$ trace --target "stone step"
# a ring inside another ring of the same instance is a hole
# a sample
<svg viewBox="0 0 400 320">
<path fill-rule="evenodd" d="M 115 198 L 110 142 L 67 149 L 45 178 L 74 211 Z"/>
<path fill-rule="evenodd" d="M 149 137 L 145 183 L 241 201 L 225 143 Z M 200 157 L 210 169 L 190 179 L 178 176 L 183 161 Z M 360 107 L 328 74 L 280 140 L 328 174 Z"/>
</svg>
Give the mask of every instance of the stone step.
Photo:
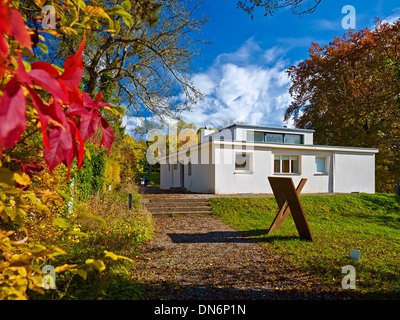
<svg viewBox="0 0 400 320">
<path fill-rule="evenodd" d="M 157 212 L 155 213 L 151 212 L 153 216 L 163 216 L 169 215 L 167 216 L 180 215 L 211 215 L 211 211 L 198 211 L 194 212 L 190 211 L 182 212 L 162 211 L 163 212 Z"/>
<path fill-rule="evenodd" d="M 210 204 L 208 199 L 202 199 L 180 198 L 142 198 L 141 201 L 148 211 L 154 215 L 172 215 L 176 214 L 179 215 L 196 214 L 209 215 L 212 213 Z"/>
<path fill-rule="evenodd" d="M 142 204 L 148 208 L 165 207 L 208 207 L 211 206 L 207 203 L 197 203 L 183 202 L 165 203 L 157 202 L 154 202 L 150 203 L 144 203 Z"/>
<path fill-rule="evenodd" d="M 142 197 L 141 202 L 146 204 L 155 203 L 206 203 L 208 204 L 209 203 L 209 199 L 200 199 L 182 198 L 143 198 Z"/>
<path fill-rule="evenodd" d="M 187 211 L 194 212 L 203 212 L 208 211 L 206 212 L 211 212 L 211 207 L 204 206 L 198 207 L 200 206 L 193 207 L 195 206 L 189 207 L 181 207 L 177 206 L 171 207 L 163 207 L 159 206 L 161 207 L 150 207 L 152 208 L 146 207 L 151 213 L 164 212 L 173 212 L 177 213 L 182 212 L 189 212 Z"/>
</svg>

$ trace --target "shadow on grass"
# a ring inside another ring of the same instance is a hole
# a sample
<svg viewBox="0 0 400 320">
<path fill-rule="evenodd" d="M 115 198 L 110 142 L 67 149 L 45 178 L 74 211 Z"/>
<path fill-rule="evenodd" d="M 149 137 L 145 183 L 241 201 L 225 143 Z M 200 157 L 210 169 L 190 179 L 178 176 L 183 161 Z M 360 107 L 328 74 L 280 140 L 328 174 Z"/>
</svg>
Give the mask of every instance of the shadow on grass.
<svg viewBox="0 0 400 320">
<path fill-rule="evenodd" d="M 222 231 L 203 233 L 169 233 L 168 235 L 173 243 L 241 243 L 250 243 L 254 242 L 263 243 L 278 241 L 292 240 L 299 239 L 299 237 L 294 235 L 288 236 L 271 235 L 267 235 L 268 229 L 255 229 L 253 230 L 247 230 L 242 232 L 238 231 Z"/>
<path fill-rule="evenodd" d="M 264 243 L 270 243 L 276 241 L 283 241 L 300 240 L 299 236 L 293 235 L 268 235 L 268 229 L 254 229 L 250 230 L 247 230 L 243 232 L 255 242 Z"/>
</svg>

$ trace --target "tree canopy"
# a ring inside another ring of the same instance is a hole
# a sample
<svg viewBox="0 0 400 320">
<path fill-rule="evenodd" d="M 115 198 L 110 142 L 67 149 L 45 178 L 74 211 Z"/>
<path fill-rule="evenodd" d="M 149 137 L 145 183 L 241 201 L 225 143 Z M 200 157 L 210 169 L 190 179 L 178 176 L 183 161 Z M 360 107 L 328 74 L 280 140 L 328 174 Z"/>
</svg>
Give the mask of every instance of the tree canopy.
<svg viewBox="0 0 400 320">
<path fill-rule="evenodd" d="M 399 33 L 400 21 L 394 24 L 383 23 L 377 22 L 374 30 L 365 29 L 357 31 L 351 31 L 341 37 L 337 37 L 327 45 L 323 46 L 313 43 L 310 52 L 309 58 L 295 66 L 289 68 L 288 73 L 292 81 L 290 93 L 294 101 L 286 111 L 285 120 L 293 119 L 296 127 L 315 129 L 315 143 L 320 144 L 358 146 L 356 147 L 377 147 L 380 151 L 376 159 L 376 185 L 378 191 L 393 192 L 395 187 L 395 181 L 400 179 L 400 112 L 399 103 L 400 83 L 397 73 L 398 68 L 400 43 Z"/>
<path fill-rule="evenodd" d="M 108 77 L 108 82 L 115 86 L 113 97 L 117 103 L 126 107 L 131 111 L 133 116 L 141 116 L 156 115 L 162 119 L 167 116 L 174 117 L 181 111 L 190 109 L 191 104 L 201 97 L 200 93 L 194 86 L 189 77 L 191 61 L 198 53 L 198 43 L 193 34 L 200 29 L 207 19 L 194 19 L 194 12 L 197 7 L 178 0 L 156 2 L 151 0 L 137 2 L 133 1 L 116 1 L 102 0 L 96 2 L 111 19 L 102 19 L 108 23 L 108 28 L 94 25 L 91 32 L 86 35 L 87 46 L 83 59 L 84 64 L 83 75 L 84 88 L 91 96 L 96 95 L 100 88 L 103 78 Z M 60 37 L 49 42 L 48 47 L 52 54 L 44 58 L 49 62 L 56 64 L 75 51 L 83 36 L 82 32 L 78 32 L 75 36 Z M 136 19 L 129 18 L 134 16 L 140 14 Z M 106 33 L 105 30 L 114 30 Z"/>
</svg>

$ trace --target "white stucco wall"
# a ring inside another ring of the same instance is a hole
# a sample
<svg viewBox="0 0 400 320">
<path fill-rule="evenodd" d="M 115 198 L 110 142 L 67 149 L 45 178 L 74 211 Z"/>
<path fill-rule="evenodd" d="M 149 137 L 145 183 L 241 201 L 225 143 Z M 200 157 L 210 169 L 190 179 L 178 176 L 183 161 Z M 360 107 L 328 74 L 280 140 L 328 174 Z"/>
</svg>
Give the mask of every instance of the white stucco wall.
<svg viewBox="0 0 400 320">
<path fill-rule="evenodd" d="M 241 172 L 235 171 L 234 158 L 235 152 L 241 152 L 241 148 L 226 147 L 222 150 L 218 144 L 216 147 L 216 154 L 224 155 L 225 159 L 231 159 L 231 163 L 217 163 L 215 166 L 215 193 L 219 194 L 230 193 L 228 194 L 247 193 L 272 193 L 270 185 L 268 181 L 268 176 L 291 177 L 296 187 L 302 178 L 307 178 L 307 181 L 303 189 L 302 193 L 330 193 L 334 192 L 345 193 L 358 192 L 375 193 L 375 153 L 360 153 L 349 151 L 345 152 L 325 150 L 320 150 L 313 148 L 309 150 L 291 147 L 274 148 L 256 147 L 254 149 L 245 151 L 252 156 L 251 167 L 248 172 Z M 280 174 L 274 173 L 273 163 L 275 155 L 288 155 L 299 156 L 300 162 L 300 173 Z M 323 174 L 316 172 L 316 157 L 325 157 L 327 166 L 327 172 Z"/>
<path fill-rule="evenodd" d="M 301 193 L 328 193 L 332 192 L 332 178 L 333 174 L 332 167 L 332 152 L 322 151 L 317 151 L 282 149 L 273 149 L 273 156 L 278 155 L 290 155 L 299 156 L 300 162 L 300 174 L 277 174 L 273 173 L 273 163 L 271 169 L 272 176 L 283 177 L 291 177 L 293 180 L 296 187 L 302 178 L 307 178 L 307 181 Z M 316 173 L 316 169 L 315 160 L 318 156 L 327 158 L 327 173 L 325 174 Z"/>
<path fill-rule="evenodd" d="M 270 172 L 270 166 L 271 150 L 265 149 L 255 148 L 252 150 L 246 150 L 246 152 L 250 154 L 251 159 L 251 163 L 249 172 L 246 172 L 235 170 L 234 157 L 236 152 L 242 152 L 241 148 L 236 149 L 228 146 L 221 150 L 221 146 L 216 146 L 215 182 L 215 193 L 218 194 L 230 193 L 228 194 L 247 193 L 266 193 L 271 192 L 267 178 Z M 221 154 L 225 159 L 230 159 L 230 162 L 217 160 L 222 158 Z"/>
<path fill-rule="evenodd" d="M 308 178 L 307 183 L 303 189 L 303 193 L 325 193 L 332 192 L 332 152 L 326 152 L 304 151 L 285 149 L 259 148 L 256 147 L 252 150 L 246 151 L 251 155 L 252 159 L 251 171 L 246 172 L 235 171 L 234 158 L 234 153 L 241 149 L 226 148 L 222 151 L 218 145 L 215 152 L 218 154 L 223 154 L 225 158 L 232 158 L 231 163 L 221 163 L 215 165 L 215 175 L 216 179 L 215 186 L 215 193 L 220 194 L 228 193 L 232 194 L 243 193 L 272 193 L 268 178 L 269 176 L 288 177 L 292 178 L 296 186 L 302 178 Z M 300 174 L 275 174 L 273 171 L 273 161 L 275 155 L 294 155 L 299 156 L 300 162 Z M 327 156 L 328 168 L 328 174 L 317 174 L 315 171 L 315 156 Z"/>
<path fill-rule="evenodd" d="M 179 159 L 184 162 L 184 186 L 187 190 L 192 192 L 226 194 L 253 193 L 273 193 L 267 177 L 271 176 L 292 177 L 296 187 L 302 178 L 307 178 L 307 182 L 304 187 L 302 193 L 329 193 L 334 192 L 343 193 L 358 192 L 375 193 L 375 150 L 364 150 L 355 148 L 297 145 L 278 145 L 269 144 L 257 145 L 257 143 L 243 143 L 224 141 L 211 141 L 190 148 L 190 155 L 186 151 L 178 153 Z M 295 155 L 300 157 L 300 174 L 274 174 L 274 159 L 274 155 Z M 162 164 L 161 169 L 161 188 L 181 187 L 181 180 L 180 176 L 182 167 L 178 164 L 177 169 L 173 170 Z M 252 156 L 250 170 L 246 172 L 235 170 L 234 154 L 243 151 L 248 153 Z M 316 173 L 316 167 L 315 162 L 316 156 L 326 157 L 327 167 L 327 172 L 323 174 Z M 192 164 L 192 176 L 188 175 L 188 164 L 189 158 Z"/>
<path fill-rule="evenodd" d="M 182 152 L 172 158 L 168 159 L 171 163 L 174 162 L 177 163 L 174 170 L 174 165 L 171 164 L 169 170 L 167 164 L 161 164 L 160 183 L 160 189 L 169 189 L 172 187 L 182 187 L 181 173 L 184 175 L 183 181 L 184 183 L 183 187 L 188 191 L 202 193 L 214 193 L 215 189 L 215 168 L 212 162 L 212 152 L 210 149 L 211 143 L 207 142 L 200 145 L 190 148 L 190 152 Z M 191 175 L 189 175 L 189 161 L 191 164 Z"/>
<path fill-rule="evenodd" d="M 334 169 L 335 173 L 334 180 L 334 192 L 341 192 L 345 193 L 356 192 L 375 193 L 375 154 L 355 153 L 336 152 L 334 158 Z"/>
</svg>

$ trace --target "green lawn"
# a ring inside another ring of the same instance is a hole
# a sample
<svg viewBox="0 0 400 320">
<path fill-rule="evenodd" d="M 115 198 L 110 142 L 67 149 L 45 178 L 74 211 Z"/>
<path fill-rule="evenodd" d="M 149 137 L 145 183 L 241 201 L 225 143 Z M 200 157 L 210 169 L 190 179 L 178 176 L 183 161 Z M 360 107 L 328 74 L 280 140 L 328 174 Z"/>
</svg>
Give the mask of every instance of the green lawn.
<svg viewBox="0 0 400 320">
<path fill-rule="evenodd" d="M 370 195 L 366 194 L 355 194 L 353 195 L 321 195 L 317 196 L 305 195 L 300 198 L 314 241 L 313 242 L 300 240 L 291 215 L 287 218 L 281 229 L 267 235 L 268 229 L 279 209 L 274 198 L 219 198 L 211 199 L 213 213 L 238 230 L 243 231 L 249 236 L 279 254 L 285 257 L 295 266 L 301 269 L 305 269 L 317 276 L 328 285 L 341 287 L 341 283 L 343 276 L 342 267 L 346 265 L 354 265 L 356 272 L 356 290 L 346 290 L 350 297 L 367 299 L 400 299 L 400 196 L 381 194 Z M 351 249 L 361 251 L 361 260 L 357 262 L 349 257 Z"/>
<path fill-rule="evenodd" d="M 149 180 L 150 181 L 150 185 L 148 186 L 155 188 L 159 188 L 160 186 L 160 172 L 152 172 L 150 176 L 149 177 L 148 172 L 139 172 L 137 173 L 136 174 L 136 181 L 138 184 L 138 186 L 140 182 L 140 178 L 143 176 L 146 176 Z"/>
</svg>

